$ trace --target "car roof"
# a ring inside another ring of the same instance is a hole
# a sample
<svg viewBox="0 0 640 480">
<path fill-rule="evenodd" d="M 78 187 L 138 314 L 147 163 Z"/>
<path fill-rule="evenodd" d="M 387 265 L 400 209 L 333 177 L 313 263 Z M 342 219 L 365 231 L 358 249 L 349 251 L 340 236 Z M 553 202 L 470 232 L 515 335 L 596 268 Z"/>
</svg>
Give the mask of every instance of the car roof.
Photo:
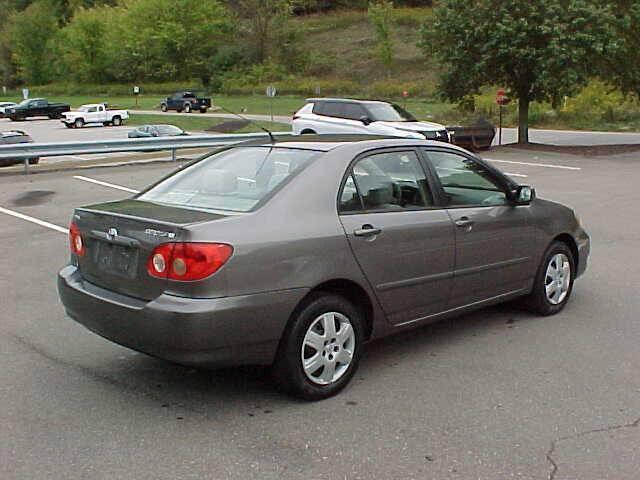
<svg viewBox="0 0 640 480">
<path fill-rule="evenodd" d="M 345 146 L 352 145 L 357 145 L 363 150 L 370 148 L 384 148 L 400 146 L 410 147 L 421 146 L 437 146 L 462 151 L 466 150 L 452 144 L 429 140 L 413 139 L 389 136 L 369 135 L 351 134 L 353 135 L 302 135 L 283 137 L 278 138 L 277 134 L 274 135 L 276 141 L 273 143 L 262 140 L 254 140 L 234 145 L 232 148 L 238 146 L 255 146 L 285 148 L 312 150 L 326 152 Z"/>
<path fill-rule="evenodd" d="M 338 98 L 332 98 L 326 97 L 328 98 L 309 98 L 305 101 L 308 103 L 327 102 L 346 103 L 369 104 L 388 104 L 391 102 L 382 101 L 378 100 L 362 99 Z"/>
</svg>

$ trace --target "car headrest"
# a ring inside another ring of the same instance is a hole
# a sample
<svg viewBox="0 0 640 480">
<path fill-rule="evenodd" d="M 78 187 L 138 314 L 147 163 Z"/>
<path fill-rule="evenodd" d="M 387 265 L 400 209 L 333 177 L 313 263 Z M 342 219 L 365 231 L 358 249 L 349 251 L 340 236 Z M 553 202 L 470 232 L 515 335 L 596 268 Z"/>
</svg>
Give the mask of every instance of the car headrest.
<svg viewBox="0 0 640 480">
<path fill-rule="evenodd" d="M 233 193 L 237 191 L 238 179 L 234 174 L 226 170 L 218 169 L 205 170 L 202 174 L 201 185 L 201 190 L 203 193 L 221 195 Z"/>
</svg>

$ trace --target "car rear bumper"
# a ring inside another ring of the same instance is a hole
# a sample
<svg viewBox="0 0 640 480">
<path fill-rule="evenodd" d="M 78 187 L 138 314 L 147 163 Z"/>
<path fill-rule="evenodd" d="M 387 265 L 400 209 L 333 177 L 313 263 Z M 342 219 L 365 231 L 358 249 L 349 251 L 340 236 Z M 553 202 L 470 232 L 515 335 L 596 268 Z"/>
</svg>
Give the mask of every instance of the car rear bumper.
<svg viewBox="0 0 640 480">
<path fill-rule="evenodd" d="M 240 296 L 206 299 L 183 298 L 164 294 L 150 301 L 140 300 L 103 289 L 84 280 L 76 266 L 71 265 L 62 269 L 58 276 L 58 289 L 61 300 L 69 316 L 95 333 L 118 344 L 161 358 L 183 364 L 212 367 L 246 364 L 268 365 L 272 363 L 280 339 L 292 311 L 309 290 L 295 289 Z"/>
</svg>

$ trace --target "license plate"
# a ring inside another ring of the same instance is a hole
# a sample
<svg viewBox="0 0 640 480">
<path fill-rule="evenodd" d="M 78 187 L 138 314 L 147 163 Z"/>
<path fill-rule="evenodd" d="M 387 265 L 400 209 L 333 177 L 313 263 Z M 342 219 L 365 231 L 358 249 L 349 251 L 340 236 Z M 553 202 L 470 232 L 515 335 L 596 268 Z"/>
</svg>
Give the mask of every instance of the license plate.
<svg viewBox="0 0 640 480">
<path fill-rule="evenodd" d="M 137 269 L 137 250 L 129 247 L 122 246 L 100 241 L 96 250 L 96 256 L 95 261 L 101 271 L 129 278 L 135 278 Z"/>
</svg>

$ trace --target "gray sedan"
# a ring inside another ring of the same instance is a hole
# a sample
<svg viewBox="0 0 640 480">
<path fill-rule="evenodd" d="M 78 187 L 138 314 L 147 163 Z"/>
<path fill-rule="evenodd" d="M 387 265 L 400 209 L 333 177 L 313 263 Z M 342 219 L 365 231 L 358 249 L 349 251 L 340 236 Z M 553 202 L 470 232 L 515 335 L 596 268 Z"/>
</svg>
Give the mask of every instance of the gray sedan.
<svg viewBox="0 0 640 480">
<path fill-rule="evenodd" d="M 105 338 L 139 351 L 180 363 L 201 366 L 249 364 L 271 365 L 275 379 L 286 391 L 306 399 L 320 399 L 335 394 L 353 378 L 366 341 L 496 303 L 519 298 L 527 307 L 544 316 L 559 312 L 569 300 L 575 279 L 586 270 L 590 240 L 571 208 L 537 198 L 532 187 L 518 185 L 490 165 L 461 148 L 437 142 L 405 139 L 325 137 L 310 136 L 267 143 L 249 143 L 218 151 L 195 161 L 130 199 L 75 209 L 70 227 L 71 262 L 58 275 L 59 294 L 69 316 Z"/>
</svg>

